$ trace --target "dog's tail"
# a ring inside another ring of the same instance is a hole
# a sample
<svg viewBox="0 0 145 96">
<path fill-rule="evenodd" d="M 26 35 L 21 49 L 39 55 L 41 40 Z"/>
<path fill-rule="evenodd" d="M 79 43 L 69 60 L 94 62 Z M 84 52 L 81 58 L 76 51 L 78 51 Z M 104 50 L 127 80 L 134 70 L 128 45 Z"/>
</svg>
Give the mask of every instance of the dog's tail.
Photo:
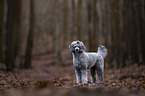
<svg viewBox="0 0 145 96">
<path fill-rule="evenodd" d="M 98 52 L 97 53 L 101 55 L 103 58 L 104 59 L 107 55 L 107 48 L 105 46 L 101 45 L 98 47 Z"/>
</svg>

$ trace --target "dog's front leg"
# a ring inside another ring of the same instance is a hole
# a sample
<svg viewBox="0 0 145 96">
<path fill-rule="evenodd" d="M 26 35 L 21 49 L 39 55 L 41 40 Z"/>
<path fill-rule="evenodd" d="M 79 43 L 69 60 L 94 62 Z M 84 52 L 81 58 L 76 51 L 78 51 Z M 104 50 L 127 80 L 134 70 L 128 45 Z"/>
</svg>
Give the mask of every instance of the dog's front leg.
<svg viewBox="0 0 145 96">
<path fill-rule="evenodd" d="M 82 71 L 81 69 L 82 77 L 82 83 L 87 83 L 88 81 L 88 74 L 87 69 L 83 69 Z"/>
<path fill-rule="evenodd" d="M 75 69 L 76 76 L 77 82 L 78 83 L 82 83 L 82 80 L 81 73 L 80 69 L 76 68 Z"/>
</svg>

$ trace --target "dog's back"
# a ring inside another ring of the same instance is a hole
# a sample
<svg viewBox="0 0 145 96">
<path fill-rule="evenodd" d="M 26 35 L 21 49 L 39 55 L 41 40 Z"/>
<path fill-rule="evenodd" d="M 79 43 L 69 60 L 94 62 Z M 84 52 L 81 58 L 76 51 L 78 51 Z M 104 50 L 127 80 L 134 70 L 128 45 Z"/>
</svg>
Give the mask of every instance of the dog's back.
<svg viewBox="0 0 145 96">
<path fill-rule="evenodd" d="M 88 60 L 88 68 L 90 68 L 95 65 L 96 62 L 98 58 L 96 57 L 101 57 L 101 55 L 97 53 L 93 52 L 84 52 L 87 54 Z"/>
</svg>

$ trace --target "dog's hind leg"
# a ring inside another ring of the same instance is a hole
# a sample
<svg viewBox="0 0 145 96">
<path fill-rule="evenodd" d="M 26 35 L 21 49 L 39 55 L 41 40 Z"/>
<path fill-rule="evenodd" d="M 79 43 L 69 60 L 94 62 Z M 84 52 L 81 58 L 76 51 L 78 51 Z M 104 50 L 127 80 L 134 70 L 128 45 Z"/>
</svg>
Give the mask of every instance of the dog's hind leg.
<svg viewBox="0 0 145 96">
<path fill-rule="evenodd" d="M 98 59 L 96 63 L 96 67 L 98 78 L 99 83 L 103 83 L 104 81 L 104 76 L 103 72 L 104 66 L 104 62 L 103 58 L 99 57 L 98 58 Z"/>
<path fill-rule="evenodd" d="M 103 70 L 100 68 L 98 68 L 97 71 L 98 79 L 99 83 L 103 83 L 104 81 Z"/>
<path fill-rule="evenodd" d="M 91 83 L 96 83 L 96 65 L 94 65 L 94 66 L 90 68 L 91 79 Z"/>
</svg>

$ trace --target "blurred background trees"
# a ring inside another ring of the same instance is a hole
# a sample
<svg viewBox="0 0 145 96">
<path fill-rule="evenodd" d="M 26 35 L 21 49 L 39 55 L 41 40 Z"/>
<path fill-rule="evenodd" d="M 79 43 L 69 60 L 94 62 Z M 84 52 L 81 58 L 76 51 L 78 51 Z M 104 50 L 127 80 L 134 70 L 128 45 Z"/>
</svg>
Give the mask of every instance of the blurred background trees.
<svg viewBox="0 0 145 96">
<path fill-rule="evenodd" d="M 68 47 L 70 43 L 74 40 L 79 40 L 83 41 L 86 46 L 87 51 L 97 51 L 97 47 L 101 44 L 105 45 L 108 50 L 108 55 L 106 59 L 106 68 L 118 68 L 127 66 L 133 64 L 145 64 L 145 28 L 145 0 L 0 0 L 0 63 L 6 64 L 8 70 L 15 68 L 31 68 L 31 59 L 33 56 L 47 54 L 51 54 L 53 64 L 59 65 L 61 64 L 67 65 L 71 64 L 66 62 L 72 59 L 71 54 Z"/>
</svg>

